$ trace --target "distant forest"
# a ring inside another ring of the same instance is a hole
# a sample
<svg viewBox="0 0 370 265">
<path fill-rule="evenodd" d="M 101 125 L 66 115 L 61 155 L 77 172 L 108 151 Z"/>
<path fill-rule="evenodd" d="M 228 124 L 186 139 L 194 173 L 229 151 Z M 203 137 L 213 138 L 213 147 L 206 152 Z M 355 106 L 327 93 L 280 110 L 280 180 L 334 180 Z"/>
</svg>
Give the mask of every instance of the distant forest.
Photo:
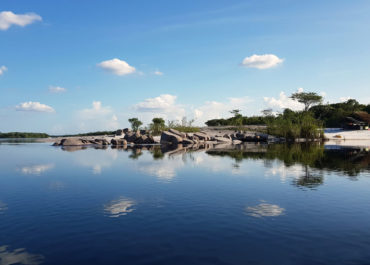
<svg viewBox="0 0 370 265">
<path fill-rule="evenodd" d="M 353 99 L 350 99 L 345 102 L 330 104 L 321 104 L 312 106 L 308 109 L 307 114 L 310 114 L 313 118 L 322 123 L 323 127 L 341 127 L 345 121 L 346 117 L 352 117 L 369 123 L 370 104 L 367 105 L 361 104 L 357 101 Z M 226 119 L 215 119 L 209 120 L 204 123 L 208 126 L 224 126 L 247 125 L 266 125 L 281 117 L 287 117 L 290 119 L 294 119 L 299 113 L 286 108 L 284 112 L 277 115 L 273 115 L 272 110 L 267 109 L 267 110 L 262 111 L 262 115 L 258 116 L 250 116 L 252 117 L 243 116 L 236 110 L 230 112 L 235 115 Z"/>
<path fill-rule="evenodd" d="M 48 138 L 49 136 L 48 134 L 44 133 L 39 133 L 21 132 L 15 132 L 1 133 L 0 131 L 0 138 Z"/>
</svg>

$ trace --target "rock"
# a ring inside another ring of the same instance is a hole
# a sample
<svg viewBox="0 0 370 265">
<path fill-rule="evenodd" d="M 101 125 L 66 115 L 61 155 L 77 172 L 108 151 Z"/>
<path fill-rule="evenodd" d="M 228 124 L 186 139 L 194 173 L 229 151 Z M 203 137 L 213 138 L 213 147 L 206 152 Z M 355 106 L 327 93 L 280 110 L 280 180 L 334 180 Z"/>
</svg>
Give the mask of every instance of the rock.
<svg viewBox="0 0 370 265">
<path fill-rule="evenodd" d="M 232 139 L 232 137 L 228 134 L 224 134 L 223 137 L 228 139 Z"/>
<path fill-rule="evenodd" d="M 179 136 L 168 131 L 163 131 L 161 135 L 161 138 L 160 143 L 163 144 L 178 144 L 182 142 L 183 140 L 183 138 Z"/>
<path fill-rule="evenodd" d="M 230 143 L 231 145 L 232 141 L 232 140 L 228 138 L 220 137 L 212 137 L 211 140 L 212 140 L 223 143 Z"/>
<path fill-rule="evenodd" d="M 155 144 L 156 142 L 153 136 L 149 135 L 148 137 L 147 135 L 147 138 L 144 142 L 144 144 Z"/>
<path fill-rule="evenodd" d="M 183 139 L 181 143 L 184 145 L 193 145 L 194 143 L 195 142 L 189 139 L 185 139 L 187 138 Z"/>
<path fill-rule="evenodd" d="M 53 146 L 60 146 L 61 144 L 61 140 L 58 140 L 51 145 Z"/>
<path fill-rule="evenodd" d="M 126 140 L 122 138 L 123 139 L 113 139 L 111 140 L 111 144 L 114 146 L 125 146 L 127 145 L 127 141 Z"/>
<path fill-rule="evenodd" d="M 120 129 L 116 131 L 115 134 L 117 136 L 122 136 L 124 133 L 123 129 Z"/>
<path fill-rule="evenodd" d="M 138 132 L 142 135 L 148 135 L 149 133 L 149 131 L 147 130 L 141 130 Z"/>
<path fill-rule="evenodd" d="M 142 135 L 138 137 L 137 137 L 134 142 L 136 144 L 144 144 L 148 137 L 146 135 Z"/>
<path fill-rule="evenodd" d="M 187 137 L 186 133 L 179 132 L 178 130 L 173 129 L 169 129 L 169 133 L 170 132 L 181 137 L 182 138 L 187 138 Z"/>
<path fill-rule="evenodd" d="M 131 129 L 127 128 L 126 128 L 122 130 L 124 131 L 123 132 L 126 134 L 127 133 L 131 133 L 132 132 Z"/>
<path fill-rule="evenodd" d="M 108 140 L 104 139 L 95 139 L 95 144 L 102 145 L 109 145 L 109 144 Z"/>
<path fill-rule="evenodd" d="M 63 146 L 76 146 L 87 145 L 81 140 L 83 139 L 73 138 L 65 138 L 67 139 L 62 139 L 60 144 Z"/>
<path fill-rule="evenodd" d="M 194 133 L 194 137 L 195 136 L 199 138 L 199 140 L 202 140 L 206 141 L 210 140 L 210 136 L 208 134 L 201 132 L 196 132 L 198 133 Z"/>
<path fill-rule="evenodd" d="M 239 140 L 233 140 L 232 143 L 233 144 L 235 145 L 240 144 L 243 142 Z"/>
<path fill-rule="evenodd" d="M 139 132 L 133 133 L 132 132 L 130 133 L 125 134 L 124 140 L 125 138 L 127 141 L 128 142 L 136 142 L 137 139 L 141 136 Z"/>
</svg>

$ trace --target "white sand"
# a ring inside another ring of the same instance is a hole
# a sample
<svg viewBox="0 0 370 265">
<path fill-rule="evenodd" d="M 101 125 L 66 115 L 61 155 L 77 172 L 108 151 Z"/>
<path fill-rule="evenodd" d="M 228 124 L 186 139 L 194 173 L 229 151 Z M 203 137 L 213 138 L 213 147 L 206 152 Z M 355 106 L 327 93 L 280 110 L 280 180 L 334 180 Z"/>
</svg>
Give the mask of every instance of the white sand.
<svg viewBox="0 0 370 265">
<path fill-rule="evenodd" d="M 330 140 L 324 144 L 327 145 L 334 145 L 351 146 L 355 146 L 370 147 L 370 130 L 358 130 L 346 131 L 339 129 L 326 129 L 325 132 L 325 137 Z"/>
</svg>

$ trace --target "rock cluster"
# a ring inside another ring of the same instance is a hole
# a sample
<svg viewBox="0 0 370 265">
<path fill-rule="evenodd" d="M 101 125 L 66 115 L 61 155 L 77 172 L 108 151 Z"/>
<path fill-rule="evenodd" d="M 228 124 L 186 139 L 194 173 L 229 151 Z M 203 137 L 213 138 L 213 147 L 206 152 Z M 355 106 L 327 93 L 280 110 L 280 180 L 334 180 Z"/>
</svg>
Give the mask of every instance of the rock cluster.
<svg viewBox="0 0 370 265">
<path fill-rule="evenodd" d="M 170 145 L 179 145 L 179 144 L 187 146 L 205 144 L 239 144 L 243 142 L 277 142 L 281 139 L 263 133 L 247 132 L 237 132 L 230 134 L 217 135 L 204 132 L 188 133 L 184 133 L 174 129 L 170 129 L 167 131 L 162 131 L 160 138 L 160 143 Z M 102 138 L 91 139 L 73 137 L 61 139 L 53 144 L 55 146 L 82 146 L 91 145 L 106 146 L 111 144 L 113 146 L 141 145 L 155 144 L 159 142 L 153 137 L 149 131 L 145 130 L 132 131 L 126 128 L 115 131 L 115 136 Z"/>
<path fill-rule="evenodd" d="M 162 132 L 161 137 L 160 144 L 171 144 L 175 145 L 179 144 L 186 145 L 190 145 L 202 143 L 210 143 L 235 144 L 239 144 L 243 142 L 262 142 L 275 141 L 276 138 L 267 134 L 262 133 L 246 132 L 237 132 L 232 134 L 216 135 L 212 136 L 204 132 L 190 133 L 183 133 L 173 129 L 169 129 L 171 130 Z"/>
</svg>

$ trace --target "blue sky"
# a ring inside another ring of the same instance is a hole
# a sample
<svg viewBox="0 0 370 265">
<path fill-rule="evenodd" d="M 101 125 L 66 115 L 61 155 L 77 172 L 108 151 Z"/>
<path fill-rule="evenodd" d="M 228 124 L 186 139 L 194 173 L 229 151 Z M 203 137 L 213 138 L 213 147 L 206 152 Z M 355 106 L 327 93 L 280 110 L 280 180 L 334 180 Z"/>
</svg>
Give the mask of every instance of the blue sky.
<svg viewBox="0 0 370 265">
<path fill-rule="evenodd" d="M 325 101 L 336 102 L 350 97 L 366 104 L 370 103 L 370 15 L 370 1 L 339 1 L 278 1 L 274 0 L 238 1 L 112 1 L 73 1 L 1 0 L 0 8 L 0 131 L 41 131 L 54 134 L 116 129 L 128 126 L 127 118 L 138 117 L 147 123 L 156 115 L 169 120 L 178 120 L 185 116 L 199 124 L 210 118 L 227 117 L 230 109 L 239 108 L 246 115 L 259 114 L 261 110 L 270 107 L 278 111 L 286 107 L 301 108 L 287 97 L 302 87 L 306 91 L 313 91 L 325 95 Z"/>
</svg>

